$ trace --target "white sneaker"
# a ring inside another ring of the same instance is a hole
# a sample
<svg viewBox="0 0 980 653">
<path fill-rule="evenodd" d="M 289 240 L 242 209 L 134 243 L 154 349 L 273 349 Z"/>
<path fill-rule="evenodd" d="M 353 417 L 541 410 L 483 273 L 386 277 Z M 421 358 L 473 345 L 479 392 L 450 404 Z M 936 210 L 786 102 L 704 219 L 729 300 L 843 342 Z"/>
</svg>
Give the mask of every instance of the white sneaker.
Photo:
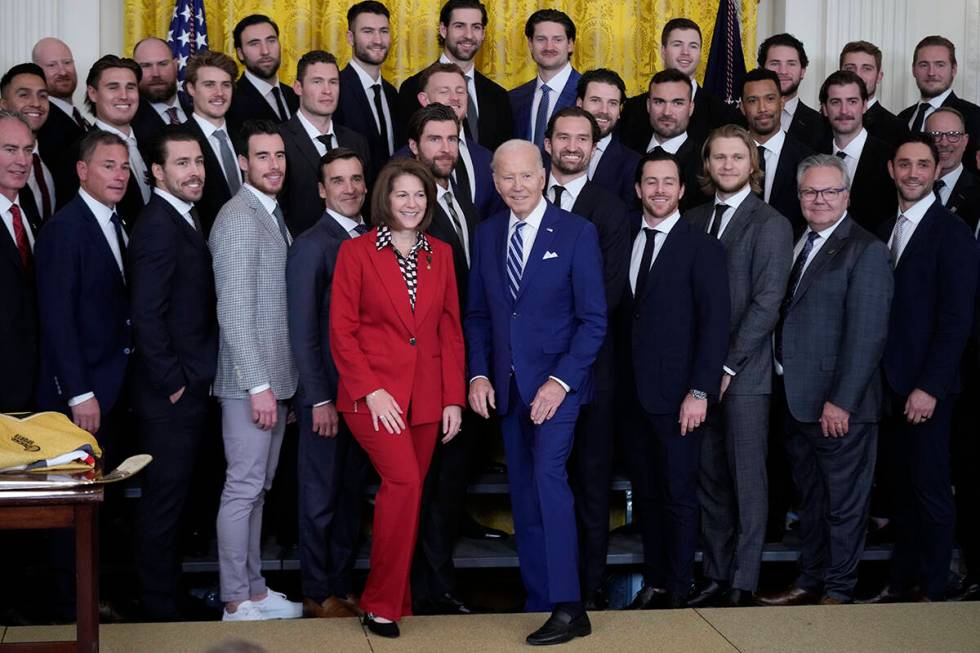
<svg viewBox="0 0 980 653">
<path fill-rule="evenodd" d="M 250 602 L 262 613 L 262 618 L 269 619 L 290 619 L 302 617 L 302 604 L 298 602 L 292 602 L 288 600 L 285 594 L 267 589 L 267 596 L 260 601 Z"/>
<path fill-rule="evenodd" d="M 237 609 L 234 613 L 230 613 L 225 609 L 222 616 L 222 621 L 257 621 L 267 619 L 267 618 L 260 609 L 258 603 L 247 600 L 240 603 Z"/>
</svg>

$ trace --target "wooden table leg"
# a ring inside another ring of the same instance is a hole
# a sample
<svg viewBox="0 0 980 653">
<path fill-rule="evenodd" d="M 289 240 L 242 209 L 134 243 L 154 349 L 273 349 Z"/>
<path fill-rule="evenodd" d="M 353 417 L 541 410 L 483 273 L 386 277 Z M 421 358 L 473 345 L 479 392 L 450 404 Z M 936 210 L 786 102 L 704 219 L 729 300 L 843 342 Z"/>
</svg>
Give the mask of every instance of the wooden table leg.
<svg viewBox="0 0 980 653">
<path fill-rule="evenodd" d="M 99 601 L 98 510 L 94 504 L 80 504 L 75 506 L 77 611 L 76 641 L 78 653 L 99 653 Z"/>
</svg>

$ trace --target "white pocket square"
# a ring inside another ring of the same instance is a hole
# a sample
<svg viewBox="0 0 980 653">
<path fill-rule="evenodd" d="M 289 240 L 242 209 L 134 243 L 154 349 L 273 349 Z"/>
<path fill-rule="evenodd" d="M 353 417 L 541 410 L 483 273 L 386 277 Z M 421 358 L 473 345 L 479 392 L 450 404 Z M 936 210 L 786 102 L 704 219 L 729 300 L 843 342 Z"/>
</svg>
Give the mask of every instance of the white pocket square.
<svg viewBox="0 0 980 653">
<path fill-rule="evenodd" d="M 556 252 L 546 251 L 546 252 L 543 257 L 543 260 L 553 259 L 558 257 L 558 255 Z"/>
</svg>

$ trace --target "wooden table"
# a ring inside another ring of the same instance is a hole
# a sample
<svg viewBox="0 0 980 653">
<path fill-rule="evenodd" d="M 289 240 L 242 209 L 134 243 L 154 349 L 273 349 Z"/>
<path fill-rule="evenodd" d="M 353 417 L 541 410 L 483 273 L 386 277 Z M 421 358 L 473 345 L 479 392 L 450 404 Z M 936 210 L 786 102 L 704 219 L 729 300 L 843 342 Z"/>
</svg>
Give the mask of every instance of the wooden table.
<svg viewBox="0 0 980 653">
<path fill-rule="evenodd" d="M 77 593 L 77 615 L 76 642 L 64 641 L 17 643 L 0 643 L 0 652 L 41 653 L 97 653 L 99 649 L 98 536 L 98 504 L 104 500 L 103 487 L 91 485 L 60 489 L 26 490 L 0 490 L 0 530 L 18 530 L 75 528 L 75 558 Z"/>
</svg>

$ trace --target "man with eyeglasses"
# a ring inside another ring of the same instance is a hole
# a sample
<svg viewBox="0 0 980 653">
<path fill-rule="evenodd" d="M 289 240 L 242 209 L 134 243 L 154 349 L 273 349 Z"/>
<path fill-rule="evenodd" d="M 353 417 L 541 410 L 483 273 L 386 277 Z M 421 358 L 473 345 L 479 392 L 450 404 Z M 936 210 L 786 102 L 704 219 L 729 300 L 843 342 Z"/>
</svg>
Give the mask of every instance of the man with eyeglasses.
<svg viewBox="0 0 980 653">
<path fill-rule="evenodd" d="M 980 212 L 980 179 L 964 167 L 964 156 L 968 143 L 963 116 L 958 110 L 943 106 L 928 117 L 925 122 L 925 131 L 935 142 L 939 155 L 940 178 L 936 180 L 934 187 L 937 197 L 944 207 L 963 218 L 976 234 Z"/>
<path fill-rule="evenodd" d="M 882 242 L 851 218 L 848 209 L 850 178 L 846 162 L 835 156 L 820 153 L 802 160 L 797 172 L 800 203 L 808 227 L 794 247 L 794 261 L 774 335 L 774 400 L 781 409 L 785 442 L 799 496 L 801 551 L 799 576 L 787 590 L 758 597 L 763 605 L 841 604 L 851 602 L 864 543 L 869 510 L 882 391 L 877 371 L 884 348 L 893 283 L 888 251 Z"/>
</svg>

